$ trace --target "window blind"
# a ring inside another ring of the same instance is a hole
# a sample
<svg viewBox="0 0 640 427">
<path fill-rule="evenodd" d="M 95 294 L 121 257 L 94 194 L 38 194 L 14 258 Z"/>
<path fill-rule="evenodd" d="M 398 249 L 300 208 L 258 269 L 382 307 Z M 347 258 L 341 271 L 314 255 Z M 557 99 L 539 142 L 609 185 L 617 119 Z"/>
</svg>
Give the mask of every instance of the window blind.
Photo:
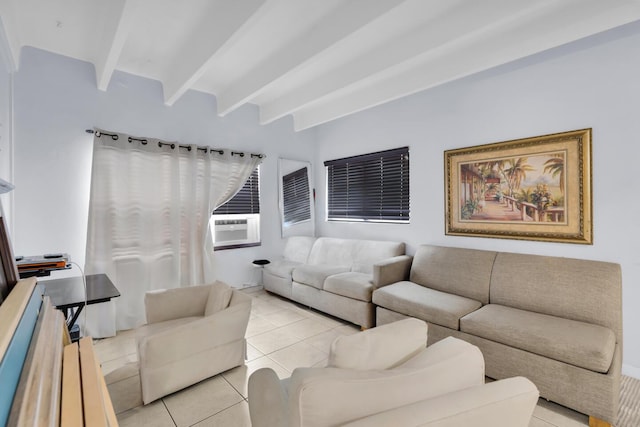
<svg viewBox="0 0 640 427">
<path fill-rule="evenodd" d="M 285 224 L 294 224 L 311 219 L 310 202 L 310 192 L 307 166 L 283 176 L 283 202 L 284 220 Z"/>
<path fill-rule="evenodd" d="M 216 209 L 212 214 L 256 214 L 260 213 L 259 193 L 259 168 L 256 168 L 249 177 L 241 189 L 227 202 Z"/>
<path fill-rule="evenodd" d="M 327 169 L 327 220 L 350 220 L 393 221 L 408 222 L 410 213 L 409 202 L 409 147 L 400 148 L 324 162 Z"/>
</svg>

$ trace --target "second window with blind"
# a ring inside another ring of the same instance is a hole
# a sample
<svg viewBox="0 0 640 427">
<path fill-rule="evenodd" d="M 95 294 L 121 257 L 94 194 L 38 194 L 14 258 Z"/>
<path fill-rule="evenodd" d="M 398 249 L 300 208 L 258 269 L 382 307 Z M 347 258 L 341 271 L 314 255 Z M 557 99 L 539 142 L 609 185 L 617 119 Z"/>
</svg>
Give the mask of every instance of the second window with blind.
<svg viewBox="0 0 640 427">
<path fill-rule="evenodd" d="M 325 163 L 327 175 L 327 221 L 360 221 L 408 223 L 410 219 L 409 192 L 409 147 L 403 147 L 395 149 L 327 161 Z"/>
</svg>

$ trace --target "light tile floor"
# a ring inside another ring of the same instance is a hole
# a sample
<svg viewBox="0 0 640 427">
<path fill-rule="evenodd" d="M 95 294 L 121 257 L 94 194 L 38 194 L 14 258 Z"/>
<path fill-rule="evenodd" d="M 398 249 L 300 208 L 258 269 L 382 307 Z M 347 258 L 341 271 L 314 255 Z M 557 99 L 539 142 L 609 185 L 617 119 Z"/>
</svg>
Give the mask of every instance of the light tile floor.
<svg viewBox="0 0 640 427">
<path fill-rule="evenodd" d="M 250 426 L 247 398 L 247 380 L 251 373 L 260 368 L 267 367 L 273 368 L 280 378 L 287 378 L 296 367 L 326 366 L 330 343 L 338 336 L 358 333 L 358 327 L 266 292 L 258 288 L 249 288 L 244 290 L 254 297 L 251 315 L 246 335 L 248 343 L 248 359 L 245 366 L 233 369 L 168 396 L 146 406 L 142 405 L 140 385 L 134 335 L 133 331 L 120 331 L 116 337 L 96 341 L 95 346 L 105 377 L 120 426 L 184 427 L 188 426 L 207 427 L 222 426 L 239 427 Z M 567 427 L 588 426 L 588 417 L 559 405 L 540 399 L 529 427 Z"/>
</svg>

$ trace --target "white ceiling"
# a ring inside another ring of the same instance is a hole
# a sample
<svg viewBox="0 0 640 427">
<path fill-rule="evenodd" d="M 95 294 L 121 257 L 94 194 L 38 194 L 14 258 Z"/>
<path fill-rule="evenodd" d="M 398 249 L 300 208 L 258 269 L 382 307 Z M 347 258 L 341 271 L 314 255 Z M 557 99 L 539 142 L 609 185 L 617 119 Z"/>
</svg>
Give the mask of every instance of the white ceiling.
<svg viewBox="0 0 640 427">
<path fill-rule="evenodd" d="M 114 69 L 161 81 L 165 103 L 172 106 L 189 88 L 216 95 L 219 116 L 223 116 L 246 103 L 258 104 L 261 123 L 269 123 L 291 113 L 298 131 L 474 73 L 640 19 L 640 0 L 181 0 L 0 0 L 0 11 L 10 63 L 19 64 L 21 46 L 31 46 L 93 63 L 95 67 L 97 88 L 107 90 Z"/>
</svg>

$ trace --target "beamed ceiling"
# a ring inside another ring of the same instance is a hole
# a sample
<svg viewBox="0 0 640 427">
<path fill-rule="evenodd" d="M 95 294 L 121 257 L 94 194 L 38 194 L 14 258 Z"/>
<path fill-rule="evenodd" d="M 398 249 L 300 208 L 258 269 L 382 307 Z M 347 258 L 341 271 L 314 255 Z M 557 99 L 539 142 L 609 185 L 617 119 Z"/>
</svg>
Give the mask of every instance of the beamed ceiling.
<svg viewBox="0 0 640 427">
<path fill-rule="evenodd" d="M 640 19 L 640 0 L 116 0 L 0 0 L 4 44 L 9 52 L 8 59 L 15 70 L 19 63 L 21 47 L 30 46 L 92 63 L 95 67 L 97 89 L 108 90 L 114 70 L 161 81 L 166 105 L 172 105 L 190 88 L 216 96 L 218 115 L 223 116 L 248 103 L 258 105 L 261 123 L 266 124 L 292 114 L 296 130 L 306 129 L 325 122 Z"/>
</svg>

